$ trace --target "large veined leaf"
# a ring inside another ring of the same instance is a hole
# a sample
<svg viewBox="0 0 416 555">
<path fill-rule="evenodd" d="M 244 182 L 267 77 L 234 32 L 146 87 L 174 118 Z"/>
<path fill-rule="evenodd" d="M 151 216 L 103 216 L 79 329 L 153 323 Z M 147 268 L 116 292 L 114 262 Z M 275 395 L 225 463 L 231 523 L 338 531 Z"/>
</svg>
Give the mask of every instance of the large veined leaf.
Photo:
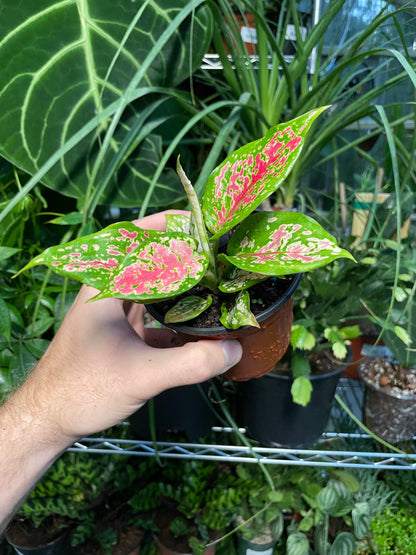
<svg viewBox="0 0 416 555">
<path fill-rule="evenodd" d="M 262 273 L 268 275 L 283 275 L 305 272 L 323 266 L 336 259 L 344 257 L 354 260 L 351 254 L 338 246 L 334 237 L 328 233 L 313 219 L 303 214 L 292 212 L 259 212 L 248 217 L 236 230 L 227 246 L 227 255 L 222 255 L 227 261 L 245 271 Z"/>
<path fill-rule="evenodd" d="M 289 122 L 276 125 L 270 129 L 264 137 L 247 144 L 235 151 L 222 162 L 211 174 L 208 179 L 203 200 L 204 219 L 208 228 L 216 236 L 224 234 L 238 223 L 259 206 L 261 202 L 278 188 L 288 176 L 302 149 L 307 133 L 315 119 L 327 108 L 322 106 Z"/>
<path fill-rule="evenodd" d="M 17 3 L 12 0 L 2 0 L 0 7 L 0 155 L 31 175 L 79 129 L 113 102 L 121 98 L 132 82 L 137 87 L 175 87 L 199 66 L 211 38 L 211 22 L 209 9 L 198 6 L 203 0 L 151 0 L 114 2 L 110 0 L 29 0 Z M 108 124 L 104 125 L 79 142 L 43 179 L 44 184 L 67 195 L 81 199 L 94 193 L 94 188 L 103 176 L 110 161 L 143 109 L 143 104 L 130 104 L 119 117 L 119 125 L 115 127 L 105 157 L 95 166 Z M 110 181 L 100 202 L 110 202 L 123 206 L 138 206 L 145 195 L 154 172 L 161 158 L 161 139 L 156 135 L 148 132 L 139 145 L 132 143 L 135 147 L 117 175 Z M 161 174 L 150 204 L 163 205 L 183 194 L 174 171 Z"/>
<path fill-rule="evenodd" d="M 51 247 L 35 258 L 21 270 L 24 271 L 36 265 L 45 264 L 57 273 L 80 281 L 102 291 L 95 298 L 113 297 L 132 300 L 139 302 L 149 302 L 176 295 L 188 290 L 198 283 L 205 273 L 208 264 L 206 255 L 197 251 L 197 244 L 193 238 L 182 233 L 170 233 L 143 230 L 128 222 L 122 222 L 109 226 L 98 232 L 74 240 L 68 243 Z"/>
</svg>

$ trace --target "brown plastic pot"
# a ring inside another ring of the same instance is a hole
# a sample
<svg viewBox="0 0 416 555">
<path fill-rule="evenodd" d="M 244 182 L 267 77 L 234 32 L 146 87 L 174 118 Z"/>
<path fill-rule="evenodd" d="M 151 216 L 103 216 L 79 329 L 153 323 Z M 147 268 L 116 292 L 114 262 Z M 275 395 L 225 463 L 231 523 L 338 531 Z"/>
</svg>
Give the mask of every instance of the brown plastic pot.
<svg viewBox="0 0 416 555">
<path fill-rule="evenodd" d="M 286 290 L 276 302 L 256 316 L 261 328 L 249 326 L 244 326 L 236 330 L 231 330 L 221 326 L 209 328 L 202 328 L 194 327 L 184 324 L 165 324 L 170 328 L 175 330 L 185 342 L 196 341 L 202 339 L 237 339 L 243 347 L 243 356 L 239 363 L 226 372 L 225 377 L 235 381 L 244 381 L 262 376 L 271 371 L 283 356 L 289 346 L 293 316 L 293 295 L 301 280 L 301 274 L 297 274 L 287 280 L 288 286 Z M 158 312 L 157 304 L 147 305 L 148 312 L 159 322 L 163 323 L 163 316 Z"/>
</svg>

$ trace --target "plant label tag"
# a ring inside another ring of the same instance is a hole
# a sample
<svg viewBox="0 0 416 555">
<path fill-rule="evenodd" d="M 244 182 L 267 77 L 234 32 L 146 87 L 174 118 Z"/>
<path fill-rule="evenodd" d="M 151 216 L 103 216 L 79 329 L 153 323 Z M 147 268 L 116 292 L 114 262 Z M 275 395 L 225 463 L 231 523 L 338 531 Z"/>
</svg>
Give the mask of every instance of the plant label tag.
<svg viewBox="0 0 416 555">
<path fill-rule="evenodd" d="M 375 346 L 370 344 L 363 344 L 360 355 L 364 356 L 381 357 L 391 359 L 393 358 L 392 352 L 386 346 L 380 345 Z"/>
<path fill-rule="evenodd" d="M 296 30 L 294 25 L 292 24 L 288 24 L 287 26 L 285 38 L 287 40 L 296 41 Z M 303 26 L 299 28 L 300 34 L 302 38 L 303 42 L 305 40 L 307 33 L 307 28 Z"/>
<path fill-rule="evenodd" d="M 255 28 L 254 27 L 242 26 L 240 31 L 243 42 L 253 44 L 257 44 L 257 33 Z"/>
</svg>

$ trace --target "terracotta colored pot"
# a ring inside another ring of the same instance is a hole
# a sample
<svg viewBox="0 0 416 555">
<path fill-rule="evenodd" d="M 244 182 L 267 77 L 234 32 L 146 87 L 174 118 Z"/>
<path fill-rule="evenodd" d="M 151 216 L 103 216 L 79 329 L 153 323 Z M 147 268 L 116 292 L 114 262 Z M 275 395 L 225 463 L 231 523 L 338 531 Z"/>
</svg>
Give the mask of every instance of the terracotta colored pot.
<svg viewBox="0 0 416 555">
<path fill-rule="evenodd" d="M 293 316 L 292 310 L 293 306 L 293 295 L 301 279 L 301 274 L 296 274 L 292 280 L 288 280 L 288 287 L 282 296 L 272 305 L 256 316 L 261 327 L 244 326 L 236 330 L 230 330 L 222 326 L 210 328 L 197 328 L 184 324 L 166 325 L 178 333 L 185 342 L 196 341 L 200 339 L 237 339 L 243 347 L 243 357 L 239 363 L 226 372 L 226 377 L 235 381 L 244 381 L 265 375 L 273 369 L 278 361 L 282 358 L 289 346 Z M 163 323 L 163 316 L 158 312 L 157 305 L 147 305 L 147 309 L 154 318 Z"/>
<path fill-rule="evenodd" d="M 239 33 L 247 51 L 247 54 L 252 55 L 257 53 L 257 36 L 254 15 L 250 12 L 243 15 L 236 13 L 234 15 L 234 23 Z M 229 48 L 225 42 L 224 44 L 225 48 L 228 54 L 230 54 Z M 230 25 L 230 21 L 226 20 L 227 24 Z"/>
<path fill-rule="evenodd" d="M 373 335 L 361 335 L 350 340 L 350 346 L 352 354 L 352 362 L 343 370 L 343 376 L 351 379 L 360 380 L 358 368 L 359 364 L 363 362 L 365 356 L 367 356 L 369 351 L 372 356 L 378 356 L 377 354 L 384 345 L 383 340 L 378 340 L 378 348 L 372 348 L 379 336 Z"/>
</svg>

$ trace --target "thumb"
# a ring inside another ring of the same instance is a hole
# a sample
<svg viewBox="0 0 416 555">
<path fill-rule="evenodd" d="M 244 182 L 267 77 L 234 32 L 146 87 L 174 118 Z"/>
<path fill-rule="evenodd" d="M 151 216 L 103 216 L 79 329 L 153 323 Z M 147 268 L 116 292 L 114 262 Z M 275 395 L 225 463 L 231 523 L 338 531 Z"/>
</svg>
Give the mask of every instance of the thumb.
<svg viewBox="0 0 416 555">
<path fill-rule="evenodd" d="M 153 362 L 157 362 L 153 371 L 154 386 L 158 389 L 157 393 L 169 388 L 203 382 L 225 372 L 240 361 L 242 354 L 242 346 L 237 340 L 201 340 L 196 342 L 191 342 L 179 347 L 163 349 L 157 349 L 157 355 Z"/>
</svg>

